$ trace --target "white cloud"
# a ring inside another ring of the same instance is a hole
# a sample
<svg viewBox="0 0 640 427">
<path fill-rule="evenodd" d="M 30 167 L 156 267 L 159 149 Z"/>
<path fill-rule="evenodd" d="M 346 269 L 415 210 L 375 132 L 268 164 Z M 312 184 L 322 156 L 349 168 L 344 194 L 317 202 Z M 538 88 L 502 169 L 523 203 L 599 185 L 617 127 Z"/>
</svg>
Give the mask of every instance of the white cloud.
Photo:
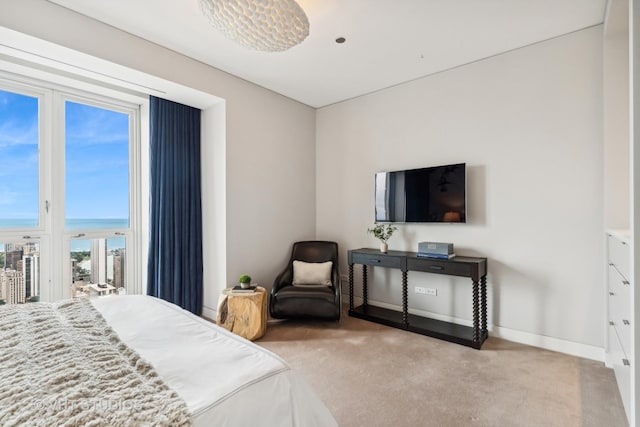
<svg viewBox="0 0 640 427">
<path fill-rule="evenodd" d="M 89 145 L 101 144 L 124 143 L 128 142 L 129 136 L 128 131 L 128 116 L 122 113 L 118 113 L 93 107 L 78 107 L 73 110 L 72 122 L 67 127 L 67 143 Z"/>
<path fill-rule="evenodd" d="M 37 145 L 39 140 L 37 120 L 29 123 L 12 120 L 7 120 L 9 121 L 0 122 L 0 148 L 9 146 L 22 145 Z"/>
</svg>

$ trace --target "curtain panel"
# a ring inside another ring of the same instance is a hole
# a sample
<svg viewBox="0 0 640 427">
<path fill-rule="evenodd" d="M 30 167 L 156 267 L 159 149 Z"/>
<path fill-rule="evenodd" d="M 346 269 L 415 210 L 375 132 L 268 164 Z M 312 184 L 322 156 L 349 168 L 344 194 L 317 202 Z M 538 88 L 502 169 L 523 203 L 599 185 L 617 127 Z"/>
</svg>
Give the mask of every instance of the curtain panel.
<svg viewBox="0 0 640 427">
<path fill-rule="evenodd" d="M 176 304 L 197 315 L 202 312 L 202 241 L 200 129 L 201 111 L 195 108 L 151 96 L 150 102 L 150 233 L 147 293 Z"/>
</svg>

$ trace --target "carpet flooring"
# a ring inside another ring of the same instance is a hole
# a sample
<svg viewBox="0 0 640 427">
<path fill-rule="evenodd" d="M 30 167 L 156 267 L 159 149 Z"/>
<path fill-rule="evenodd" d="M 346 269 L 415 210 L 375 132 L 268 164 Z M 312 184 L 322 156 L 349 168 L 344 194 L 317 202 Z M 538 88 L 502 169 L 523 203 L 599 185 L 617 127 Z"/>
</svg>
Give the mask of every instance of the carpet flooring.
<svg viewBox="0 0 640 427">
<path fill-rule="evenodd" d="M 602 363 L 489 337 L 481 351 L 343 315 L 341 322 L 301 321 L 269 321 L 266 335 L 256 343 L 278 354 L 311 385 L 342 427 L 379 426 L 407 427 L 428 426 L 626 426 L 627 422 L 617 389 L 613 372 Z"/>
</svg>

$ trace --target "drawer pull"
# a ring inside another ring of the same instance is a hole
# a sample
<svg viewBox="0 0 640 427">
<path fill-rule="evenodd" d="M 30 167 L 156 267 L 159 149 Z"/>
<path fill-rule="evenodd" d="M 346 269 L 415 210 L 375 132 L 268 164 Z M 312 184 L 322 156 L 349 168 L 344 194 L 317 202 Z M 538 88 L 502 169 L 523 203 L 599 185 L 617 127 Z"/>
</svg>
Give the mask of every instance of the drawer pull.
<svg viewBox="0 0 640 427">
<path fill-rule="evenodd" d="M 623 319 L 622 321 L 624 325 L 630 325 L 630 322 L 627 320 Z"/>
<path fill-rule="evenodd" d="M 378 259 L 373 259 L 372 262 L 376 263 L 380 263 L 382 261 Z"/>
<path fill-rule="evenodd" d="M 614 263 L 610 263 L 607 265 L 611 266 L 614 266 Z"/>
<path fill-rule="evenodd" d="M 429 269 L 434 270 L 444 270 L 444 267 L 435 265 L 431 265 L 430 264 Z"/>
<path fill-rule="evenodd" d="M 630 282 L 626 280 L 624 280 L 621 282 L 625 285 L 630 285 Z"/>
<path fill-rule="evenodd" d="M 615 294 L 615 293 L 610 291 L 609 294 L 610 296 L 614 296 Z"/>
<path fill-rule="evenodd" d="M 615 323 L 613 321 L 609 321 L 609 325 L 611 326 L 615 326 Z"/>
<path fill-rule="evenodd" d="M 628 366 L 630 366 L 630 363 L 628 359 L 622 359 L 623 365 Z"/>
</svg>

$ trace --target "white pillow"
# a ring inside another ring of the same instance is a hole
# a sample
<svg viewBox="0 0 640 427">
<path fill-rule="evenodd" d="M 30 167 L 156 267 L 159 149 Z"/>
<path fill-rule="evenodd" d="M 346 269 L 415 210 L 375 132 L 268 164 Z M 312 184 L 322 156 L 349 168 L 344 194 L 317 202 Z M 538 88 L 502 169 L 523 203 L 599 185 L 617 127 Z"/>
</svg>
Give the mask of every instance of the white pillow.
<svg viewBox="0 0 640 427">
<path fill-rule="evenodd" d="M 293 280 L 292 284 L 295 286 L 300 285 L 320 285 L 331 286 L 331 281 L 332 261 L 329 261 L 321 263 L 310 263 L 294 260 L 293 263 Z"/>
</svg>

